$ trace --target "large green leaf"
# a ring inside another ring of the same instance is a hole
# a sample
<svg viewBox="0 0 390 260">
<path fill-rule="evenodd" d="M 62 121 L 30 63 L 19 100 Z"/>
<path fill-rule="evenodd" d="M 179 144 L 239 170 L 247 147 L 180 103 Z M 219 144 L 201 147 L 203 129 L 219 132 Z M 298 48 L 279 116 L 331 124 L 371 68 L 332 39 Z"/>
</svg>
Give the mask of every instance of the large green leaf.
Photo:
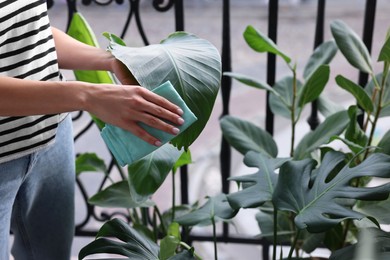
<svg viewBox="0 0 390 260">
<path fill-rule="evenodd" d="M 374 108 L 373 103 L 368 95 L 363 89 L 363 88 L 352 81 L 348 79 L 341 75 L 337 75 L 339 76 L 336 76 L 336 83 L 342 88 L 346 90 L 353 95 L 356 99 L 358 104 L 367 112 L 372 112 Z"/>
<path fill-rule="evenodd" d="M 205 126 L 211 114 L 216 97 L 218 93 L 221 79 L 221 58 L 217 49 L 209 42 L 194 35 L 184 32 L 177 32 L 170 35 L 159 44 L 155 44 L 143 47 L 128 47 L 120 45 L 113 41 L 110 42 L 110 50 L 114 56 L 125 64 L 140 84 L 140 85 L 149 89 L 153 89 L 165 82 L 169 80 L 185 102 L 198 119 L 195 123 L 172 140 L 172 143 L 180 149 L 182 147 L 187 148 L 199 135 Z"/>
<path fill-rule="evenodd" d="M 306 229 L 310 232 L 323 232 L 346 219 L 363 219 L 364 215 L 351 209 L 343 204 L 342 198 L 366 200 L 382 200 L 387 198 L 390 190 L 390 183 L 374 187 L 365 187 L 363 188 L 351 186 L 351 181 L 356 178 L 363 177 L 390 177 L 390 156 L 382 154 L 374 154 L 358 165 L 352 168 L 346 165 L 340 169 L 340 165 L 345 165 L 345 154 L 338 152 L 327 152 L 320 166 L 316 169 L 316 162 L 311 159 L 307 159 L 300 161 L 291 161 L 287 162 L 280 167 L 279 178 L 273 196 L 273 201 L 277 209 L 290 211 L 296 213 L 295 222 L 296 226 L 300 229 Z"/>
<path fill-rule="evenodd" d="M 328 41 L 324 42 L 316 48 L 310 57 L 308 62 L 305 67 L 303 75 L 305 79 L 308 79 L 314 71 L 315 71 L 322 65 L 329 64 L 336 54 L 338 49 L 334 41 L 332 40 L 333 41 Z"/>
<path fill-rule="evenodd" d="M 273 41 L 263 34 L 255 29 L 253 26 L 249 25 L 244 32 L 244 38 L 249 46 L 254 50 L 258 52 L 268 52 L 272 53 L 281 57 L 285 60 L 286 64 L 291 62 L 291 58 L 278 49 L 278 47 Z"/>
<path fill-rule="evenodd" d="M 220 194 L 214 197 L 209 197 L 206 203 L 198 209 L 192 212 L 182 216 L 176 218 L 175 221 L 182 225 L 187 226 L 203 226 L 212 225 L 212 223 L 220 220 L 224 221 L 233 218 L 239 211 L 231 208 L 228 202 L 225 194 Z"/>
<path fill-rule="evenodd" d="M 166 144 L 152 153 L 145 157 L 128 166 L 128 181 L 131 196 L 139 203 L 141 203 L 150 196 L 155 193 L 162 184 L 174 166 L 176 162 L 180 157 L 182 153 L 170 144 Z M 136 200 L 140 198 L 140 201 Z"/>
<path fill-rule="evenodd" d="M 317 99 L 322 92 L 326 85 L 329 79 L 330 71 L 330 69 L 328 65 L 322 65 L 317 68 L 305 82 L 299 93 L 298 100 L 298 106 L 302 108 L 304 105 Z"/>
<path fill-rule="evenodd" d="M 364 72 L 368 73 L 372 73 L 372 69 L 371 58 L 369 52 L 367 48 L 359 37 L 350 27 L 340 20 L 336 20 L 331 23 L 331 31 L 334 38 L 338 47 L 350 64 L 356 68 Z"/>
<path fill-rule="evenodd" d="M 249 152 L 245 155 L 244 162 L 248 167 L 255 167 L 259 169 L 256 173 L 248 175 L 233 177 L 229 178 L 230 181 L 234 181 L 242 185 L 242 190 L 227 195 L 227 198 L 233 209 L 248 208 L 254 208 L 259 206 L 272 199 L 272 195 L 278 179 L 278 175 L 275 173 L 275 169 L 279 168 L 281 164 L 289 159 L 270 159 L 260 153 L 253 152 Z"/>
<path fill-rule="evenodd" d="M 348 111 L 340 111 L 326 118 L 326 120 L 319 125 L 315 130 L 305 135 L 299 143 L 294 152 L 294 158 L 299 160 L 309 156 L 309 154 L 322 145 L 328 142 L 332 136 L 341 134 L 347 126 L 349 122 Z"/>
<path fill-rule="evenodd" d="M 130 259 L 159 259 L 159 247 L 154 242 L 143 236 L 121 219 L 114 219 L 105 223 L 98 232 L 96 239 L 79 251 L 79 260 L 89 255 L 101 253 L 109 253 L 116 254 L 128 257 Z M 112 240 L 113 237 L 119 240 Z"/>
<path fill-rule="evenodd" d="M 102 207 L 113 208 L 130 208 L 145 207 L 149 207 L 154 205 L 152 201 L 148 200 L 148 197 L 146 196 L 140 198 L 138 197 L 134 198 L 130 192 L 129 186 L 127 180 L 115 183 L 91 197 L 88 201 L 90 204 Z"/>
<path fill-rule="evenodd" d="M 231 116 L 224 116 L 220 121 L 221 128 L 224 136 L 231 146 L 244 155 L 249 151 L 253 151 L 260 152 L 271 157 L 276 157 L 278 152 L 277 146 L 271 135 L 269 133 L 250 122 Z"/>
</svg>

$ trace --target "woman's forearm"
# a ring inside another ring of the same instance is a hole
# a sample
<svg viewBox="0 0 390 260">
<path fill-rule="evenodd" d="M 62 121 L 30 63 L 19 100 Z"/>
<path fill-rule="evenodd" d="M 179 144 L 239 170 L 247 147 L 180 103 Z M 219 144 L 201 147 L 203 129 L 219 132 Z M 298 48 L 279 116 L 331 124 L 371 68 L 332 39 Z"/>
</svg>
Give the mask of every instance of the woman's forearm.
<svg viewBox="0 0 390 260">
<path fill-rule="evenodd" d="M 80 110 L 85 110 L 86 94 L 87 88 L 82 86 L 89 84 L 78 82 L 44 81 L 26 80 L 7 77 L 0 77 L 0 116 L 21 116 L 43 114 L 52 114 Z"/>
<path fill-rule="evenodd" d="M 112 71 L 112 63 L 115 62 L 115 58 L 108 52 L 102 49 L 87 45 L 74 39 L 62 31 L 52 27 L 52 30 L 56 48 L 58 59 L 59 66 L 61 69 L 82 70 L 101 70 Z"/>
</svg>

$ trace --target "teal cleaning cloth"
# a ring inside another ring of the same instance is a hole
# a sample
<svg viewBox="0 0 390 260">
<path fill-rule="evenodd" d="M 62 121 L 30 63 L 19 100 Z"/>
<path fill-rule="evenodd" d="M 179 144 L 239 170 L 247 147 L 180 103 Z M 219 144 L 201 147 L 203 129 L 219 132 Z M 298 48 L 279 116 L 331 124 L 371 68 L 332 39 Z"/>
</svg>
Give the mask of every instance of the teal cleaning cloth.
<svg viewBox="0 0 390 260">
<path fill-rule="evenodd" d="M 107 124 L 102 130 L 101 135 L 106 144 L 118 162 L 122 167 L 132 163 L 151 153 L 159 147 L 150 144 L 131 133 L 118 127 Z M 182 116 L 185 122 L 182 126 L 177 126 L 180 130 L 180 134 L 198 119 L 196 117 L 193 113 L 187 106 L 183 100 L 169 81 L 167 81 L 152 91 L 179 106 L 184 112 Z M 171 140 L 176 136 L 141 123 L 139 124 L 149 133 L 157 138 L 164 144 Z"/>
</svg>

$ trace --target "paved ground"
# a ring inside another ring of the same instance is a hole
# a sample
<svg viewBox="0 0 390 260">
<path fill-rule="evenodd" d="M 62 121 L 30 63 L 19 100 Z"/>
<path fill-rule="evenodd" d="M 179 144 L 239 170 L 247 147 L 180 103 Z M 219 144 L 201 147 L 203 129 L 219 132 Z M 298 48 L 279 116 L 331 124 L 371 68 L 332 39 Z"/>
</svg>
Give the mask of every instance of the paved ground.
<svg viewBox="0 0 390 260">
<path fill-rule="evenodd" d="M 247 47 L 242 37 L 242 33 L 247 25 L 252 25 L 265 33 L 267 32 L 267 7 L 264 2 L 252 0 L 232 0 L 231 20 L 232 34 L 232 51 L 233 71 L 247 74 L 265 80 L 265 69 L 266 55 L 255 53 Z M 303 3 L 297 3 L 293 1 L 281 0 L 278 41 L 280 47 L 296 60 L 300 73 L 313 47 L 314 23 L 316 12 L 316 0 L 307 0 Z M 221 102 L 219 98 L 216 103 L 214 112 L 207 127 L 192 148 L 193 157 L 195 164 L 191 167 L 190 192 L 192 201 L 220 191 L 218 163 L 218 154 L 221 134 L 219 129 L 218 118 L 221 112 Z M 221 49 L 221 25 L 222 21 L 221 12 L 222 8 L 221 1 L 211 0 L 199 0 L 195 1 L 184 1 L 186 6 L 185 21 L 185 29 L 211 41 L 217 48 Z M 107 31 L 119 34 L 126 17 L 125 13 L 128 8 L 126 4 L 122 6 L 113 5 L 109 7 L 91 6 L 80 6 L 79 9 L 89 21 L 97 34 L 102 47 L 106 46 L 107 42 L 100 36 L 102 32 Z M 260 125 L 264 125 L 264 93 L 234 83 L 232 92 L 231 113 L 242 118 L 251 120 Z M 358 34 L 362 35 L 363 13 L 365 1 L 361 0 L 329 0 L 327 8 L 327 28 L 331 20 L 342 19 L 355 29 Z M 151 43 L 157 43 L 175 29 L 171 16 L 173 12 L 160 13 L 151 8 L 151 1 L 142 1 L 141 8 L 142 20 Z M 378 0 L 378 13 L 375 27 L 373 49 L 372 53 L 376 58 L 390 23 L 388 16 L 390 12 L 390 2 L 386 0 Z M 229 245 L 219 245 L 220 259 L 259 259 L 261 249 L 255 246 Z M 83 140 L 76 144 L 78 151 L 90 151 L 97 152 L 101 157 L 108 156 L 96 132 L 92 132 Z M 251 211 L 244 211 L 238 218 L 237 227 L 240 232 L 250 236 L 255 235 L 259 232 Z M 56 4 L 50 12 L 52 24 L 60 28 L 65 28 L 66 14 L 64 2 L 57 0 Z M 276 119 L 276 141 L 280 144 L 282 154 L 287 152 L 289 133 L 284 127 L 285 121 L 281 119 Z M 341 73 L 352 78 L 357 78 L 357 72 L 349 67 L 340 54 L 332 63 L 333 75 Z M 171 188 L 168 180 L 165 186 L 154 196 L 162 209 L 169 207 L 170 195 L 165 191 Z M 333 100 L 346 105 L 350 99 L 348 94 L 332 86 L 326 92 Z M 132 24 L 125 40 L 130 46 L 142 46 L 136 27 Z M 241 174 L 250 171 L 241 165 L 242 158 L 234 152 L 234 159 L 232 167 L 234 174 Z M 197 247 L 206 260 L 212 258 L 212 244 L 206 243 Z M 76 238 L 74 246 L 74 255 L 77 255 L 78 250 L 92 239 Z M 288 71 L 282 63 L 278 63 L 278 77 L 285 75 Z M 84 207 L 79 203 L 77 219 L 82 219 L 84 212 Z M 326 39 L 331 38 L 328 28 L 326 34 Z M 302 123 L 301 128 L 303 133 L 307 127 Z M 66 76 L 71 79 L 73 74 L 66 72 Z M 95 178 L 90 177 L 89 181 L 93 184 Z M 93 191 L 95 187 L 88 187 Z"/>
</svg>

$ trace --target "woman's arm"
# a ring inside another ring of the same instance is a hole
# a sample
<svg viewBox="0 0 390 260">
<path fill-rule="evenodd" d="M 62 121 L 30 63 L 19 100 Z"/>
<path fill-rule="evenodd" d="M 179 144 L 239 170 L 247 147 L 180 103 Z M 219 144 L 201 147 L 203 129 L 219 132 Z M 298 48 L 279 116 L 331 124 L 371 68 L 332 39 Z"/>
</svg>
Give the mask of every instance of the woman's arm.
<svg viewBox="0 0 390 260">
<path fill-rule="evenodd" d="M 138 85 L 138 83 L 128 69 L 120 61 L 113 57 L 111 53 L 99 48 L 87 45 L 76 40 L 65 33 L 53 27 L 52 30 L 55 42 L 59 65 L 61 69 L 82 70 L 104 70 L 113 72 L 122 84 L 131 85 Z"/>
<path fill-rule="evenodd" d="M 159 140 L 149 134 L 137 124 L 141 122 L 172 134 L 178 134 L 178 129 L 174 126 L 184 124 L 181 116 L 183 112 L 178 106 L 144 88 L 132 84 L 138 84 L 127 69 L 109 53 L 103 50 L 80 43 L 59 30 L 52 28 L 58 55 L 58 61 L 61 68 L 68 69 L 107 70 L 114 72 L 124 85 L 120 86 L 109 84 L 94 84 L 75 81 L 64 82 L 42 81 L 26 80 L 7 77 L 0 77 L 0 116 L 20 116 L 42 114 L 51 114 L 81 110 L 88 111 L 107 123 L 115 125 L 133 133 L 144 140 L 152 144 L 159 145 Z"/>
</svg>

